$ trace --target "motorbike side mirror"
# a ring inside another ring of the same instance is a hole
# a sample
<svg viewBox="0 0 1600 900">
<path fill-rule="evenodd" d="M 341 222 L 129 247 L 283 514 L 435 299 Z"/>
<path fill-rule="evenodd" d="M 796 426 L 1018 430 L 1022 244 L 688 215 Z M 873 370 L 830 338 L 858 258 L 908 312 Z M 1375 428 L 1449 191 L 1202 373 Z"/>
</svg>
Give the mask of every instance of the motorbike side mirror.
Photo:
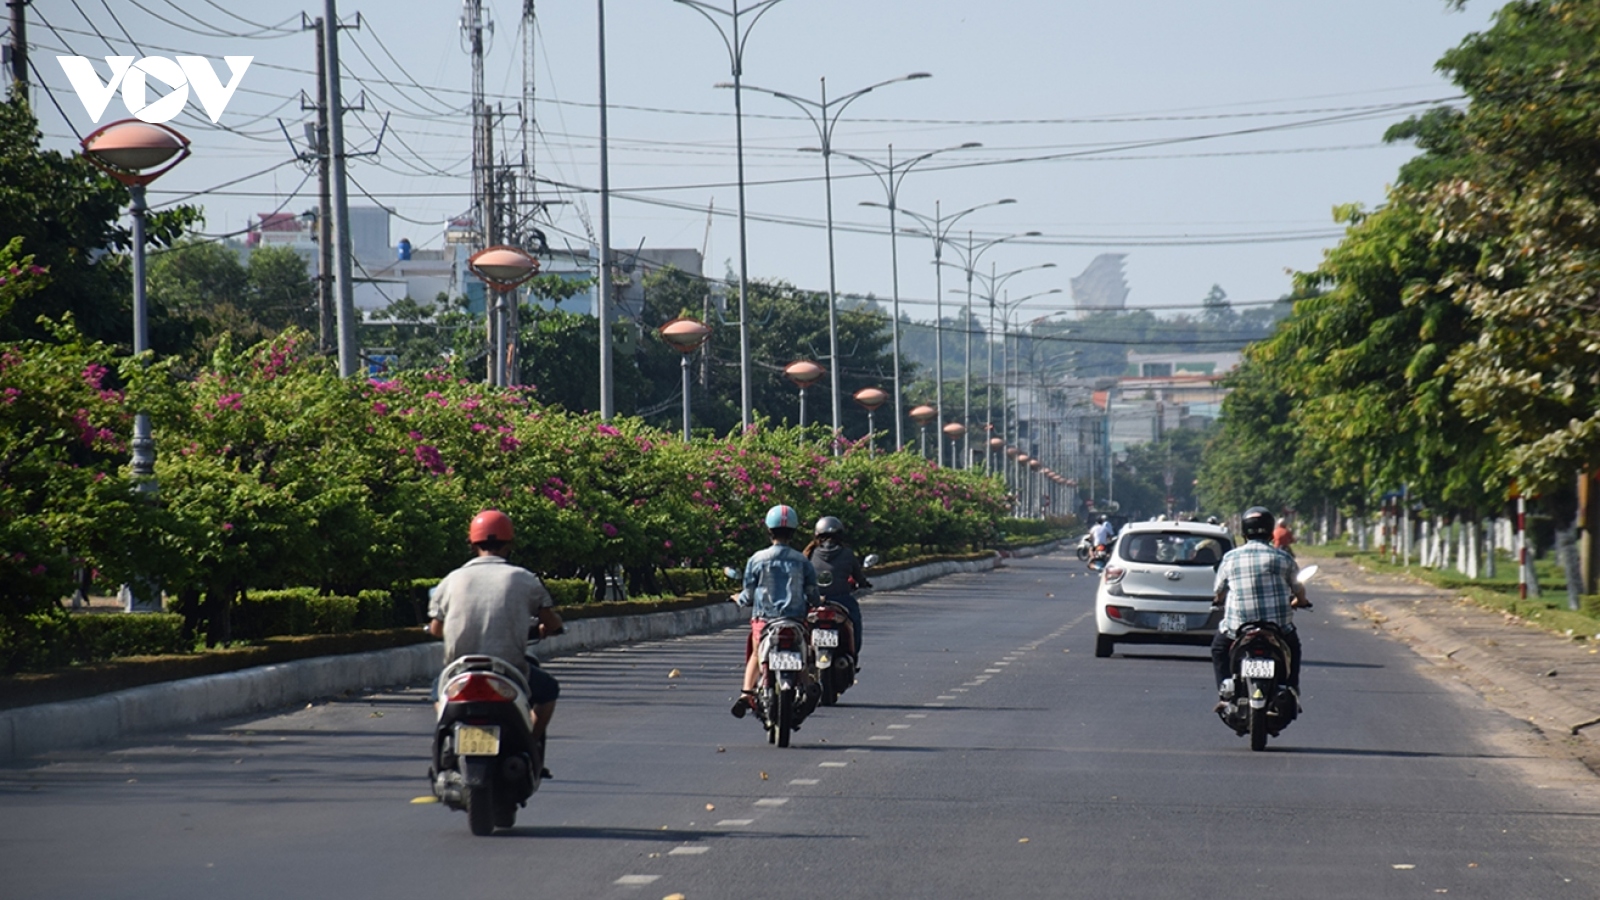
<svg viewBox="0 0 1600 900">
<path fill-rule="evenodd" d="M 1311 564 L 1300 569 L 1297 577 L 1297 581 L 1302 584 L 1308 583 L 1318 574 L 1320 567 L 1316 564 Z"/>
<path fill-rule="evenodd" d="M 877 554 L 869 554 L 862 560 L 862 568 L 872 568 L 878 565 L 881 561 L 881 557 Z"/>
<path fill-rule="evenodd" d="M 742 573 L 738 570 L 732 567 L 724 567 L 723 574 L 729 579 L 737 581 L 742 579 Z"/>
</svg>

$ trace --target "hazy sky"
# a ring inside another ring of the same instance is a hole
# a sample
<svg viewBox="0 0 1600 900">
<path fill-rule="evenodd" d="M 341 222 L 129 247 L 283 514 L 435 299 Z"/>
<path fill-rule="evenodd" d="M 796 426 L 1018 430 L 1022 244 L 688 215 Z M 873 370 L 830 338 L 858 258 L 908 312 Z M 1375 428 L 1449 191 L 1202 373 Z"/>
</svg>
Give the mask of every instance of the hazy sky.
<svg viewBox="0 0 1600 900">
<path fill-rule="evenodd" d="M 1130 306 L 1195 306 L 1215 282 L 1238 304 L 1274 299 L 1289 289 L 1287 270 L 1311 268 L 1339 234 L 1329 215 L 1337 203 L 1377 204 L 1411 147 L 1380 144 L 1386 126 L 1457 93 L 1432 67 L 1442 52 L 1488 25 L 1496 4 L 1477 2 L 1456 13 L 1441 0 L 1128 0 L 1119 1 L 781 0 L 757 22 L 748 39 L 745 83 L 815 98 L 825 76 L 831 97 L 915 71 L 934 77 L 880 88 L 846 108 L 834 134 L 835 149 L 881 159 L 892 142 L 897 159 L 975 140 L 984 147 L 942 154 L 910 173 L 900 193 L 902 207 L 931 214 L 938 200 L 947 213 L 1003 197 L 1019 202 L 965 217 L 977 241 L 1029 230 L 1044 235 L 995 246 L 980 259 L 1005 271 L 1052 261 L 1059 268 L 1021 274 L 1008 283 L 1013 296 L 1062 288 L 1100 252 L 1126 252 Z M 300 136 L 300 91 L 315 97 L 313 37 L 299 30 L 301 4 L 265 0 L 34 0 L 29 35 L 36 65 L 67 117 L 35 88 L 47 144 L 65 150 L 94 127 L 54 58 L 55 54 L 202 56 L 253 55 L 256 59 L 217 129 L 197 108 L 171 123 L 194 139 L 194 154 L 151 189 L 152 203 L 168 202 L 233 181 L 202 197 L 209 233 L 241 230 L 255 213 L 313 208 L 316 182 L 293 163 L 244 179 L 292 157 L 276 119 Z M 727 52 L 709 21 L 673 0 L 612 0 L 607 8 L 613 245 L 708 248 L 707 274 L 720 275 L 737 265 L 733 100 Z M 392 114 L 382 155 L 351 163 L 351 204 L 371 204 L 363 189 L 398 213 L 391 233 L 422 247 L 440 246 L 442 220 L 467 210 L 470 185 L 469 59 L 458 28 L 462 5 L 446 0 L 340 0 L 340 17 L 362 15 L 363 28 L 341 32 L 347 98 L 366 91 L 366 110 L 346 118 L 351 150 L 370 148 L 384 112 Z M 749 91 L 745 114 L 750 275 L 827 287 L 822 166 L 814 129 L 786 102 Z M 574 189 L 552 190 L 554 244 L 586 245 L 584 214 L 597 229 L 598 145 L 596 3 L 537 4 L 537 173 Z M 891 286 L 886 213 L 858 205 L 886 197 L 860 164 L 833 157 L 838 290 L 889 296 Z M 496 142 L 521 153 L 515 113 L 524 68 L 520 2 L 485 2 L 496 25 L 486 63 L 486 88 L 509 112 Z M 901 237 L 901 294 L 915 318 L 929 317 L 934 292 L 930 239 Z M 1027 304 L 1041 313 L 1067 304 L 1057 296 Z M 126 115 L 119 96 L 100 123 Z"/>
</svg>

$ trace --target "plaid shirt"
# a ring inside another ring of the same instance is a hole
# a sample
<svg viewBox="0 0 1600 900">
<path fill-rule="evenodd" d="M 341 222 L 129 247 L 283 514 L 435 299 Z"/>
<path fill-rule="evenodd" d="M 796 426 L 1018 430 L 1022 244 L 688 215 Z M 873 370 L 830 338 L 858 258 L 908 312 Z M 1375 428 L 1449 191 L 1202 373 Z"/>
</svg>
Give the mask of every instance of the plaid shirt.
<svg viewBox="0 0 1600 900">
<path fill-rule="evenodd" d="M 1227 590 L 1225 611 L 1218 629 L 1225 635 L 1233 635 L 1239 626 L 1247 622 L 1264 621 L 1277 623 L 1287 630 L 1293 630 L 1291 602 L 1298 566 L 1291 555 L 1264 542 L 1253 540 L 1224 555 L 1215 577 L 1215 591 Z"/>
</svg>

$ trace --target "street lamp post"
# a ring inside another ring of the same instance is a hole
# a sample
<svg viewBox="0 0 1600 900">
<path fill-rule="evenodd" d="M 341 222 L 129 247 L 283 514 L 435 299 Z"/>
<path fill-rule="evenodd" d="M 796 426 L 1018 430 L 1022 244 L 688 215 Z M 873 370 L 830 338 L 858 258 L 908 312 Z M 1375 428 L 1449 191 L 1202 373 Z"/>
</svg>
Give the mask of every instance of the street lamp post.
<svg viewBox="0 0 1600 900">
<path fill-rule="evenodd" d="M 1001 338 L 1002 370 L 1000 379 L 1003 389 L 1001 393 L 1002 405 L 1001 433 L 1006 434 L 1006 426 L 1009 416 L 1006 406 L 1006 387 L 1009 387 L 1009 367 L 1008 346 L 1010 314 L 1023 303 L 1034 298 L 1062 293 L 1062 289 L 1056 288 L 1026 295 L 1013 300 L 997 301 L 998 290 L 1010 276 L 1037 268 L 1055 267 L 1051 262 L 1042 265 L 1015 270 L 986 280 L 987 297 L 990 309 L 990 332 L 994 332 L 996 308 L 1001 308 Z M 986 418 L 986 428 L 990 426 L 988 416 L 992 416 L 992 397 L 990 393 L 994 381 L 993 346 L 991 341 L 989 346 L 988 373 L 989 388 L 986 392 L 986 405 L 991 409 Z M 980 280 L 985 277 L 979 273 Z"/>
<path fill-rule="evenodd" d="M 958 469 L 966 468 L 970 465 L 970 461 L 963 461 L 960 465 L 956 465 L 957 453 L 957 444 L 963 440 L 967 430 L 966 426 L 959 422 L 951 422 L 943 426 L 942 430 L 945 435 L 950 438 L 952 445 L 951 451 L 952 467 Z"/>
<path fill-rule="evenodd" d="M 678 317 L 660 326 L 658 332 L 664 342 L 681 354 L 683 439 L 687 444 L 691 439 L 691 389 L 690 356 L 708 341 L 712 331 L 708 324 L 686 317 Z"/>
<path fill-rule="evenodd" d="M 965 334 L 963 420 L 970 422 L 971 377 L 972 373 L 971 344 L 972 335 L 971 316 L 975 270 L 983 254 L 993 247 L 1019 238 L 1042 236 L 1040 231 L 1014 233 L 975 244 L 970 228 L 965 248 L 958 242 L 950 243 L 961 263 L 957 266 L 965 275 L 966 308 L 963 323 L 963 330 Z M 1000 283 L 1021 272 L 1039 268 L 1053 268 L 1055 263 L 1046 263 L 1038 266 L 1027 267 L 1009 272 L 1002 276 L 994 276 L 991 268 L 991 282 L 998 278 Z M 992 379 L 992 363 L 988 372 Z M 991 314 L 991 330 L 994 319 Z"/>
<path fill-rule="evenodd" d="M 169 126 L 130 119 L 110 123 L 81 139 L 84 157 L 129 188 L 132 223 L 133 347 L 136 356 L 149 351 L 148 318 L 145 273 L 145 186 L 167 172 L 190 154 L 188 138 Z M 153 497 L 158 487 L 155 477 L 156 451 L 149 414 L 140 410 L 135 416 L 130 469 L 137 493 Z M 146 582 L 125 587 L 126 611 L 161 611 L 159 588 Z"/>
<path fill-rule="evenodd" d="M 802 430 L 806 424 L 806 391 L 829 372 L 826 368 L 811 360 L 800 360 L 787 365 L 783 371 L 784 376 L 799 389 L 799 424 Z"/>
<path fill-rule="evenodd" d="M 736 134 L 739 259 L 739 284 L 738 319 L 740 354 L 741 406 L 741 426 L 747 430 L 752 423 L 753 396 L 747 311 L 748 265 L 742 118 L 742 74 L 744 54 L 750 32 L 762 16 L 781 0 L 758 0 L 741 8 L 739 0 L 732 0 L 731 9 L 724 9 L 701 0 L 673 0 L 700 13 L 716 28 L 728 52 L 733 82 Z M 718 17 L 726 17 L 730 22 L 726 28 Z M 748 20 L 741 29 L 741 16 Z"/>
<path fill-rule="evenodd" d="M 936 391 L 935 406 L 940 417 L 944 415 L 944 381 L 942 319 L 942 249 L 946 243 L 950 232 L 960 219 L 973 212 L 993 206 L 1015 204 L 1016 200 L 1012 198 L 1006 198 L 964 209 L 947 217 L 943 216 L 940 203 L 936 201 L 935 214 L 931 217 L 901 207 L 897 210 L 911 217 L 923 228 L 922 233 L 932 238 L 934 245 L 934 262 L 936 278 L 935 302 L 936 308 L 934 325 L 935 343 L 935 387 Z M 936 453 L 942 464 L 942 445 L 936 448 Z"/>
<path fill-rule="evenodd" d="M 490 318 L 490 332 L 494 337 L 488 360 L 490 383 L 497 386 L 504 386 L 514 380 L 510 374 L 516 358 L 515 348 L 517 337 L 509 326 L 512 318 L 506 311 L 508 294 L 537 274 L 540 267 L 537 258 L 520 248 L 507 245 L 495 245 L 476 252 L 467 259 L 467 267 L 498 295 L 486 304 L 486 312 Z"/>
<path fill-rule="evenodd" d="M 820 147 L 807 149 L 820 153 L 823 159 L 826 206 L 826 227 L 829 277 L 828 316 L 831 408 L 835 447 L 833 452 L 838 453 L 837 441 L 842 429 L 842 416 L 839 374 L 841 368 L 838 344 L 836 275 L 831 183 L 831 162 L 833 133 L 844 110 L 857 99 L 881 87 L 900 82 L 930 78 L 930 73 L 915 72 L 906 75 L 882 81 L 834 98 L 828 99 L 825 77 L 821 78 L 820 100 L 812 100 L 781 91 L 749 85 L 745 87 L 789 102 L 799 108 L 810 120 L 817 133 Z"/>
<path fill-rule="evenodd" d="M 926 405 L 919 405 L 908 411 L 909 417 L 919 425 L 920 435 L 920 453 L 923 458 L 927 459 L 927 448 L 926 444 L 927 426 L 938 417 L 938 412 L 934 406 Z M 940 455 L 936 446 L 936 456 Z"/>
<path fill-rule="evenodd" d="M 869 457 L 874 455 L 875 435 L 874 415 L 876 410 L 889 401 L 891 395 L 876 387 L 868 387 L 857 391 L 853 396 L 854 400 L 867 411 L 868 419 L 868 427 L 867 434 Z"/>
<path fill-rule="evenodd" d="M 864 200 L 860 205 L 887 209 L 889 216 L 889 228 L 891 248 L 893 389 L 896 401 L 895 444 L 897 448 L 903 446 L 903 416 L 899 413 L 902 393 L 900 337 L 900 298 L 898 286 L 898 266 L 896 214 L 899 188 L 908 172 L 918 164 L 938 154 L 957 149 L 971 149 L 981 147 L 980 142 L 968 142 L 927 152 L 897 164 L 894 160 L 893 145 L 888 145 L 886 163 L 841 151 L 835 151 L 840 155 L 864 165 L 878 178 L 886 193 L 886 202 L 882 204 Z"/>
</svg>

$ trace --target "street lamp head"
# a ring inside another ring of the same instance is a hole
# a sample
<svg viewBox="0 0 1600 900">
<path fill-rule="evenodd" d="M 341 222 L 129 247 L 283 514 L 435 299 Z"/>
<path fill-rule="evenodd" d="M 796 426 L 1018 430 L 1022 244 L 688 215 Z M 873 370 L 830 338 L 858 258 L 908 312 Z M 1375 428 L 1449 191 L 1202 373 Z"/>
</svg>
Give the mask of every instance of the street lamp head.
<svg viewBox="0 0 1600 900">
<path fill-rule="evenodd" d="M 1005 198 L 997 201 L 995 205 L 1007 205 L 1014 204 L 1018 202 L 1015 198 Z"/>
<path fill-rule="evenodd" d="M 876 387 L 868 387 L 857 391 L 852 398 L 861 406 L 869 411 L 875 411 L 886 403 L 890 398 L 888 392 Z"/>
<path fill-rule="evenodd" d="M 928 72 L 915 72 L 905 76 L 905 80 L 912 80 L 923 79 L 932 77 L 932 74 Z"/>
<path fill-rule="evenodd" d="M 908 413 L 909 417 L 915 421 L 920 425 L 925 426 L 937 416 L 937 411 L 931 405 L 920 405 L 911 409 Z"/>
<path fill-rule="evenodd" d="M 980 142 L 974 141 L 970 141 L 958 145 L 957 149 L 971 149 L 980 148 L 984 145 Z"/>
<path fill-rule="evenodd" d="M 784 377 L 803 390 L 814 384 L 827 374 L 827 369 L 814 361 L 806 360 L 800 360 L 789 364 L 783 370 Z"/>
<path fill-rule="evenodd" d="M 941 429 L 944 434 L 953 440 L 960 438 L 966 433 L 966 426 L 959 422 L 950 422 Z"/>
<path fill-rule="evenodd" d="M 189 155 L 189 141 L 185 136 L 165 124 L 144 122 L 136 119 L 125 119 L 106 125 L 83 138 L 81 144 L 85 158 L 127 186 L 146 185 L 176 165 Z"/>
<path fill-rule="evenodd" d="M 1042 232 L 1038 231 L 1027 231 L 1022 234 L 1022 236 L 1029 237 L 1035 237 L 1042 236 Z M 1045 264 L 1041 267 L 1053 267 L 1053 264 Z"/>
<path fill-rule="evenodd" d="M 500 291 L 510 291 L 539 273 L 539 261 L 523 249 L 507 245 L 495 245 L 476 252 L 467 261 L 468 268 L 488 285 Z"/>
<path fill-rule="evenodd" d="M 687 355 L 699 349 L 711 335 L 712 331 L 710 326 L 702 322 L 686 317 L 678 317 L 658 327 L 658 332 L 664 342 L 679 352 Z"/>
</svg>

